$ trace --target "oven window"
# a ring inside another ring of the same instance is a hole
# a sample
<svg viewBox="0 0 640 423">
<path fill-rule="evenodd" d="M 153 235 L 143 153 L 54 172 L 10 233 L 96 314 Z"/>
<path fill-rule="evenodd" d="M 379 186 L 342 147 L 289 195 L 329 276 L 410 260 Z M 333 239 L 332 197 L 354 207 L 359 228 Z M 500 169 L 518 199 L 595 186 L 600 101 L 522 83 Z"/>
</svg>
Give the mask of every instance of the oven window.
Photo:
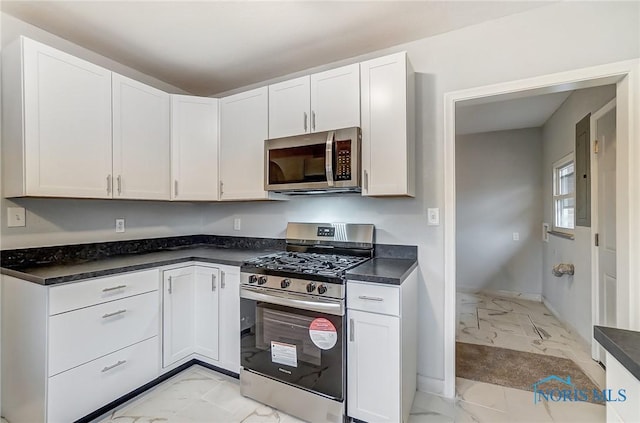
<svg viewBox="0 0 640 423">
<path fill-rule="evenodd" d="M 242 298 L 242 310 L 254 309 L 255 313 L 253 324 L 243 331 L 241 339 L 241 363 L 244 368 L 308 390 L 326 395 L 341 401 L 343 397 L 344 364 L 343 335 L 343 317 L 266 303 Z M 329 328 L 327 332 L 314 331 L 320 325 L 322 330 Z"/>
</svg>

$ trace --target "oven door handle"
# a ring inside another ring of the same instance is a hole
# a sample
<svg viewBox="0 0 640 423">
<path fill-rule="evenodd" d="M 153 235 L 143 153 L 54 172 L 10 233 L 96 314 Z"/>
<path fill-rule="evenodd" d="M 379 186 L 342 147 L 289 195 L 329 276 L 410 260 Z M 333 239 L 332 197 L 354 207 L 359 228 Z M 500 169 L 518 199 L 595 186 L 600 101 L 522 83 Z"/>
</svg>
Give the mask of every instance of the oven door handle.
<svg viewBox="0 0 640 423">
<path fill-rule="evenodd" d="M 264 290 L 248 287 L 241 287 L 240 292 L 240 297 L 246 299 L 254 300 L 263 302 L 313 311 L 340 316 L 344 316 L 344 304 L 342 300 L 328 301 L 323 301 L 315 300 L 311 301 L 297 298 L 286 292 L 265 292 Z"/>
</svg>

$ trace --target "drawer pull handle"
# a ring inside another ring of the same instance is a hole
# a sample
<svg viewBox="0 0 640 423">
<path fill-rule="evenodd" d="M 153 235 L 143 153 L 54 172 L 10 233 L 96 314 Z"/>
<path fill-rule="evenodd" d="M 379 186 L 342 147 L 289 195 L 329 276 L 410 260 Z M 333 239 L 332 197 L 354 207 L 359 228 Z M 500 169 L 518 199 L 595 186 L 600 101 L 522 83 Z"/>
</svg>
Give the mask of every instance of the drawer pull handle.
<svg viewBox="0 0 640 423">
<path fill-rule="evenodd" d="M 128 361 L 124 360 L 119 360 L 118 362 L 110 366 L 107 366 L 102 369 L 102 372 L 106 372 L 124 364 Z"/>
<path fill-rule="evenodd" d="M 216 275 L 214 274 L 210 275 L 212 276 L 211 286 L 211 290 L 214 291 L 216 290 Z"/>
<path fill-rule="evenodd" d="M 349 319 L 349 334 L 350 342 L 354 342 L 355 340 L 355 334 L 354 332 L 355 328 L 354 319 Z"/>
<path fill-rule="evenodd" d="M 109 292 L 112 291 L 126 288 L 127 285 L 121 285 L 117 286 L 108 288 L 105 288 L 101 291 L 105 292 Z"/>
<path fill-rule="evenodd" d="M 224 289 L 225 289 L 226 285 L 225 276 L 225 272 L 223 271 L 220 272 L 221 278 L 221 288 Z"/>
<path fill-rule="evenodd" d="M 361 296 L 360 296 L 358 298 L 363 300 L 380 302 L 384 301 L 384 299 L 380 297 Z"/>
<path fill-rule="evenodd" d="M 108 313 L 103 315 L 102 318 L 107 318 L 122 314 L 126 312 L 127 311 L 126 309 L 122 309 L 112 313 Z"/>
</svg>

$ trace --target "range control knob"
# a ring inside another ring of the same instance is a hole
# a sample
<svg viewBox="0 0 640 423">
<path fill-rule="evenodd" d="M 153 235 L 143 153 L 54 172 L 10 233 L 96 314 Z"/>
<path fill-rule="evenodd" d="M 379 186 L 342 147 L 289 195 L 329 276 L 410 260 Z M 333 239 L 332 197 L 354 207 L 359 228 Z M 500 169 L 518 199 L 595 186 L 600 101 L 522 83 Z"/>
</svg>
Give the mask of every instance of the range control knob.
<svg viewBox="0 0 640 423">
<path fill-rule="evenodd" d="M 327 287 L 323 284 L 322 284 L 318 286 L 317 291 L 319 294 L 323 294 L 327 292 Z"/>
<path fill-rule="evenodd" d="M 248 281 L 250 283 L 256 283 L 258 279 L 256 275 L 250 275 Z"/>
<path fill-rule="evenodd" d="M 314 291 L 316 287 L 316 286 L 313 282 L 309 282 L 306 286 L 306 291 L 310 293 Z"/>
<path fill-rule="evenodd" d="M 258 285 L 265 285 L 263 284 L 267 283 L 267 277 L 263 276 L 260 276 L 258 279 Z"/>
<path fill-rule="evenodd" d="M 281 288 L 283 288 L 284 289 L 289 287 L 291 283 L 290 279 L 283 279 L 281 282 Z"/>
</svg>

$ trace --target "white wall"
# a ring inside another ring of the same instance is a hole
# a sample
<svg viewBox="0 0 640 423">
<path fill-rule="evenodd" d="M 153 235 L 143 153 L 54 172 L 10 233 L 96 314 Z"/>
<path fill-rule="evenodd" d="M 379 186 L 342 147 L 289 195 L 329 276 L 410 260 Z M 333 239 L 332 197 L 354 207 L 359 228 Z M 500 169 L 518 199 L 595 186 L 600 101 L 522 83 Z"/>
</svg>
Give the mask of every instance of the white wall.
<svg viewBox="0 0 640 423">
<path fill-rule="evenodd" d="M 508 291 L 540 298 L 542 293 L 542 244 L 540 227 L 542 220 L 542 134 L 540 128 L 519 129 L 456 136 L 456 281 L 458 290 L 476 292 L 481 290 L 496 291 Z M 513 240 L 513 233 L 519 233 L 519 241 Z"/>
<path fill-rule="evenodd" d="M 584 340 L 590 343 L 592 335 L 591 292 L 591 246 L 594 231 L 590 228 L 577 226 L 575 230 L 575 239 L 572 240 L 550 235 L 549 240 L 543 247 L 543 280 L 542 293 L 544 298 L 561 319 L 575 329 Z M 575 150 L 575 124 L 589 113 L 595 112 L 616 96 L 616 89 L 613 85 L 575 91 L 550 118 L 543 127 L 543 155 L 544 221 L 552 224 L 552 175 L 553 163 Z M 552 266 L 558 263 L 571 263 L 575 265 L 575 272 L 573 276 L 554 277 L 551 273 Z"/>
<path fill-rule="evenodd" d="M 420 278 L 419 297 L 419 369 L 421 389 L 441 391 L 444 374 L 444 278 L 443 227 L 426 227 L 426 207 L 440 207 L 443 203 L 443 96 L 445 92 L 640 57 L 640 2 L 560 2 L 526 12 L 363 56 L 370 57 L 406 49 L 416 71 L 417 133 L 416 160 L 417 170 L 416 199 L 375 199 L 351 197 L 311 198 L 297 198 L 284 203 L 243 203 L 206 205 L 194 216 L 190 206 L 153 204 L 150 213 L 164 213 L 163 225 L 150 230 L 180 233 L 187 233 L 195 227 L 195 222 L 202 216 L 203 222 L 199 230 L 208 233 L 282 237 L 287 220 L 326 220 L 368 222 L 376 224 L 378 242 L 419 245 Z M 23 239 L 35 239 L 48 227 L 47 237 L 66 238 L 65 230 L 74 227 L 74 221 L 83 217 L 93 223 L 93 213 L 101 213 L 102 207 L 110 208 L 99 222 L 110 220 L 117 214 L 135 210 L 141 223 L 145 218 L 145 203 L 121 203 L 89 202 L 76 208 L 67 207 L 63 199 L 49 205 L 49 200 L 34 200 L 44 221 L 42 229 L 17 233 L 5 248 L 26 244 Z M 78 239 L 99 241 L 110 232 L 86 230 L 76 234 Z M 243 217 L 243 230 L 238 232 L 232 230 L 233 216 Z M 135 225 L 128 225 L 130 238 L 147 231 Z M 3 237 L 8 229 L 2 228 Z"/>
</svg>

